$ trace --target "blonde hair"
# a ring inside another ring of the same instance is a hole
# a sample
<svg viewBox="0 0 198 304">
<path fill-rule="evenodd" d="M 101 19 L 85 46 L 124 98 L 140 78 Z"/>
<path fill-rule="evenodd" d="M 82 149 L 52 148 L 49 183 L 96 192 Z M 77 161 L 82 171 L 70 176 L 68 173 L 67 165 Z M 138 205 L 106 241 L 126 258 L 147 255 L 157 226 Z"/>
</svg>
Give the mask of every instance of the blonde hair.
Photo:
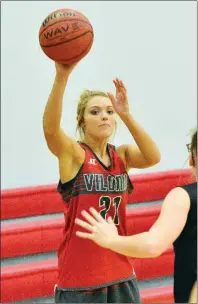
<svg viewBox="0 0 198 304">
<path fill-rule="evenodd" d="M 83 141 L 84 137 L 84 129 L 82 126 L 82 125 L 84 118 L 84 114 L 87 104 L 92 97 L 99 96 L 105 97 L 109 98 L 109 97 L 105 92 L 101 91 L 95 91 L 85 90 L 81 93 L 77 108 L 77 117 L 78 121 L 76 129 L 77 132 L 78 130 L 80 137 L 80 141 Z"/>
</svg>

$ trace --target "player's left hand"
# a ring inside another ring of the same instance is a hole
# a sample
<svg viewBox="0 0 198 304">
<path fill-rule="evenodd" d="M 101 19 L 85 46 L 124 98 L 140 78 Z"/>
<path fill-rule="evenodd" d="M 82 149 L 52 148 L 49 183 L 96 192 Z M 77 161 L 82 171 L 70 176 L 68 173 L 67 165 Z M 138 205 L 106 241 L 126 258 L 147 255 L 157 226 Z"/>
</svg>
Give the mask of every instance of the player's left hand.
<svg viewBox="0 0 198 304">
<path fill-rule="evenodd" d="M 109 92 L 107 93 L 112 103 L 114 109 L 119 116 L 120 116 L 123 114 L 129 113 L 129 107 L 127 94 L 127 90 L 122 80 L 119 80 L 117 77 L 113 82 L 115 86 L 116 90 L 116 94 L 115 96 L 111 93 Z"/>
<path fill-rule="evenodd" d="M 116 227 L 111 217 L 110 216 L 106 222 L 103 217 L 93 208 L 90 208 L 90 213 L 84 210 L 82 211 L 82 215 L 86 221 L 84 221 L 78 218 L 75 219 L 75 223 L 83 228 L 88 231 L 89 231 L 89 233 L 80 231 L 77 231 L 76 234 L 77 236 L 85 239 L 89 239 L 93 241 L 100 246 L 106 248 L 110 248 L 111 246 L 111 242 L 118 236 L 118 232 Z"/>
</svg>

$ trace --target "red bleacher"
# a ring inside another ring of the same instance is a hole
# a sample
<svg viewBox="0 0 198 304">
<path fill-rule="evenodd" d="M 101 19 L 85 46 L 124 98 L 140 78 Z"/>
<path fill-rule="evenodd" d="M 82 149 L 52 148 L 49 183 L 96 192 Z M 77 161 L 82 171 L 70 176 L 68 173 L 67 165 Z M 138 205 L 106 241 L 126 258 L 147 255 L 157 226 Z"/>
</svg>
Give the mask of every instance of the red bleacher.
<svg viewBox="0 0 198 304">
<path fill-rule="evenodd" d="M 1 220 L 8 219 L 25 217 L 29 216 L 62 212 L 62 201 L 56 190 L 56 185 L 48 185 L 44 186 L 32 187 L 4 190 L 1 193 Z M 134 189 L 128 201 L 133 203 L 146 201 L 153 201 L 163 199 L 164 197 L 171 189 L 180 184 L 188 184 L 192 179 L 192 172 L 188 169 L 186 170 L 177 170 L 173 171 L 152 173 L 133 175 L 132 180 L 134 187 Z"/>
</svg>

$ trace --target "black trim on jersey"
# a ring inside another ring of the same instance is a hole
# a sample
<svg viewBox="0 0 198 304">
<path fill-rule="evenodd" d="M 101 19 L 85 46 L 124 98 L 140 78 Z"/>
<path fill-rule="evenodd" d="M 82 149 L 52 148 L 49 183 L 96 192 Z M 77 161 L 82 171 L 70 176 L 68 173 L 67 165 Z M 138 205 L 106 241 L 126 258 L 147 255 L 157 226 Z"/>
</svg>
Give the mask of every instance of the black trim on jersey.
<svg viewBox="0 0 198 304">
<path fill-rule="evenodd" d="M 79 195 L 80 194 L 87 194 L 87 193 L 91 194 L 98 193 L 98 191 L 94 190 L 90 192 L 87 191 L 84 187 L 80 189 L 79 188 L 81 181 L 78 182 L 79 185 L 76 184 L 76 181 L 80 174 L 84 166 L 85 162 L 84 161 L 82 165 L 80 168 L 75 177 L 68 181 L 64 183 L 62 183 L 60 178 L 57 188 L 57 192 L 59 192 L 62 197 L 62 198 L 65 203 L 69 203 L 69 202 L 71 198 Z M 115 146 L 108 144 L 107 145 L 107 152 L 110 158 L 111 162 L 110 166 L 108 167 L 100 161 L 100 160 L 94 152 L 87 144 L 78 142 L 81 144 L 86 146 L 93 154 L 101 165 L 107 170 L 111 167 L 113 163 L 112 156 L 110 150 L 112 147 L 115 151 Z M 130 195 L 134 187 L 129 177 L 127 172 L 126 172 L 128 180 L 128 192 Z M 126 192 L 124 191 L 116 191 L 117 194 Z M 100 191 L 101 195 L 102 193 L 106 194 L 107 192 L 105 191 Z M 113 191 L 109 190 L 108 193 L 114 193 L 114 189 Z"/>
<path fill-rule="evenodd" d="M 70 194 L 72 193 L 72 189 L 78 176 L 80 173 L 84 165 L 85 162 L 85 160 L 77 173 L 75 177 L 68 181 L 64 183 L 61 182 L 61 179 L 60 179 L 57 187 L 57 191 L 63 196 L 67 193 L 64 193 L 68 191 L 68 196 L 70 196 L 69 200 L 65 199 L 62 199 L 66 202 L 69 201 L 71 197 Z M 102 162 L 97 156 L 91 148 L 85 143 L 80 142 L 78 141 L 79 144 L 83 144 L 84 145 L 93 153 L 95 157 L 102 166 L 107 170 L 109 170 L 111 167 L 113 163 L 112 158 L 109 147 L 109 144 L 107 144 L 107 152 L 110 158 L 111 163 L 109 167 L 108 167 L 103 163 Z"/>
<path fill-rule="evenodd" d="M 79 143 L 82 144 L 86 146 L 93 154 L 99 163 L 107 170 L 109 170 L 112 166 L 113 162 L 112 160 L 112 156 L 110 152 L 110 146 L 111 145 L 107 144 L 107 152 L 109 156 L 111 164 L 110 162 L 110 165 L 108 167 L 101 161 L 92 149 L 92 148 L 87 145 L 86 143 L 82 142 Z"/>
<path fill-rule="evenodd" d="M 128 186 L 126 190 L 120 190 L 115 192 L 115 190 L 101 191 L 103 190 L 98 191 L 94 189 L 91 190 L 93 191 L 87 191 L 86 186 L 81 184 L 81 181 L 79 181 L 77 185 L 76 180 L 76 178 L 72 180 L 72 184 L 71 182 L 68 182 L 63 184 L 62 185 L 60 181 L 57 188 L 57 190 L 60 194 L 61 195 L 64 202 L 67 203 L 69 203 L 70 199 L 79 195 L 86 194 L 93 195 L 91 194 L 96 194 L 100 193 L 102 195 L 113 194 L 113 193 L 117 195 L 127 192 L 128 192 L 130 195 L 134 187 L 129 178 L 127 174 L 128 182 Z"/>
<path fill-rule="evenodd" d="M 111 145 L 111 146 L 116 153 L 116 149 L 115 145 Z"/>
<path fill-rule="evenodd" d="M 74 184 L 78 176 L 81 172 L 84 165 L 84 163 L 83 163 L 80 168 L 75 177 L 68 181 L 64 183 L 61 182 L 61 179 L 60 179 L 57 187 L 57 191 L 61 194 L 62 194 L 62 190 L 67 190 L 69 186 L 71 189 Z"/>
</svg>

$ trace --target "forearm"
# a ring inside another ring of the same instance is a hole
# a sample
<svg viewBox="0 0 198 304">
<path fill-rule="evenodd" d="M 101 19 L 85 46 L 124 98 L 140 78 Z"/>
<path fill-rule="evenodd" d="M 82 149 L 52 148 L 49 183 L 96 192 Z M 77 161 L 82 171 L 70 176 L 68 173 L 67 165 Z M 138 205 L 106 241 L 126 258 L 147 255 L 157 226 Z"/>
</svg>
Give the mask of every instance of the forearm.
<svg viewBox="0 0 198 304">
<path fill-rule="evenodd" d="M 146 232 L 132 236 L 123 236 L 117 235 L 110 241 L 109 245 L 109 249 L 116 252 L 126 256 L 134 257 L 135 258 L 148 258 L 155 257 L 159 255 L 157 251 L 156 246 L 153 241 L 151 237 L 149 232 Z"/>
<path fill-rule="evenodd" d="M 160 160 L 160 152 L 156 144 L 147 132 L 138 124 L 130 113 L 126 113 L 121 115 L 120 116 L 120 117 L 127 127 L 135 141 L 145 158 L 149 163 L 156 162 L 156 159 Z"/>
<path fill-rule="evenodd" d="M 47 104 L 45 108 L 43 119 L 43 127 L 45 132 L 48 133 L 52 133 L 59 129 L 60 127 L 61 116 L 62 114 L 63 98 L 68 79 L 68 77 L 65 77 L 57 74 L 54 81 L 53 87 L 49 96 Z"/>
</svg>

